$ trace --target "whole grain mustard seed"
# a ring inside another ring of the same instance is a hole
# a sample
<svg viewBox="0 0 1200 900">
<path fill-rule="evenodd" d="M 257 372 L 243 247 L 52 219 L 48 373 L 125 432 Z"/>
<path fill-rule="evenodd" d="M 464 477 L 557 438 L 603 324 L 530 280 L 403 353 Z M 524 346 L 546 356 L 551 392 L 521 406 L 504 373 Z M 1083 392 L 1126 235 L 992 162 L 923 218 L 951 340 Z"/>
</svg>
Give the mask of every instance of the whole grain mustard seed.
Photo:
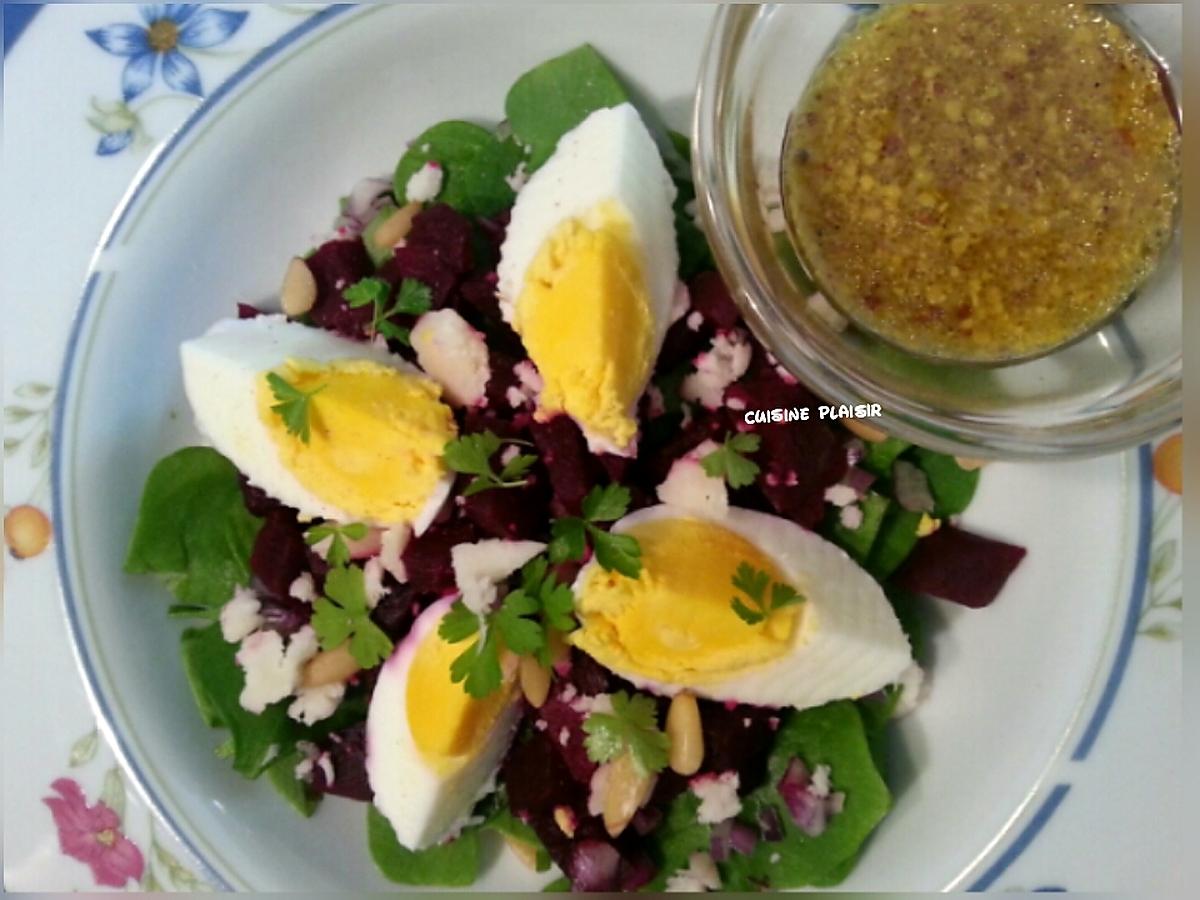
<svg viewBox="0 0 1200 900">
<path fill-rule="evenodd" d="M 1103 13 L 1082 4 L 904 4 L 869 14 L 841 40 L 818 71 L 792 117 L 784 150 L 784 200 L 793 241 L 827 296 L 868 330 L 916 353 L 950 359 L 996 362 L 1041 353 L 1084 333 L 1113 313 L 1149 273 L 1172 233 L 1179 196 L 1181 135 L 1156 64 L 1133 37 Z"/>
</svg>

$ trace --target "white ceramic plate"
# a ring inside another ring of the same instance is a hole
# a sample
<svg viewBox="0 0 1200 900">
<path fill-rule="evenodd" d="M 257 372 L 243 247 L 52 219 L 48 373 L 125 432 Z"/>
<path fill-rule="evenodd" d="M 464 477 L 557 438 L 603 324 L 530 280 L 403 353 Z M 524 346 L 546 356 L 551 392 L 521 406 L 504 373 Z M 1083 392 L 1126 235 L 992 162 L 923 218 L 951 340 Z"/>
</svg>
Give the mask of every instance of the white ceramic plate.
<svg viewBox="0 0 1200 900">
<path fill-rule="evenodd" d="M 54 471 L 60 569 L 67 615 L 86 680 L 131 775 L 217 884 L 268 890 L 365 890 L 385 886 L 366 853 L 364 806 L 331 799 L 312 820 L 301 820 L 263 783 L 247 783 L 212 753 L 221 736 L 203 726 L 192 705 L 177 653 L 178 625 L 165 618 L 166 595 L 151 579 L 126 577 L 119 569 L 144 477 L 159 456 L 194 440 L 177 365 L 177 344 L 231 311 L 236 300 L 257 300 L 274 292 L 287 259 L 327 225 L 337 198 L 361 175 L 390 171 L 407 138 L 444 117 L 498 119 L 507 86 L 528 67 L 583 41 L 594 43 L 677 127 L 687 128 L 692 82 L 711 9 L 688 6 L 495 8 L 396 6 L 327 12 L 309 19 L 218 89 L 144 170 L 101 242 L 70 343 L 57 412 Z M 988 885 L 1032 839 L 1063 796 L 1046 777 L 1063 755 L 1085 752 L 1104 717 L 1128 652 L 1130 589 L 1145 562 L 1146 460 L 1133 454 L 1062 467 L 990 466 L 967 520 L 973 528 L 1025 544 L 1031 550 L 996 606 L 980 613 L 939 605 L 928 701 L 898 729 L 888 777 L 898 800 L 844 887 L 862 890 L 921 890 Z M 530 890 L 546 882 L 505 856 L 478 883 L 480 889 Z"/>
</svg>

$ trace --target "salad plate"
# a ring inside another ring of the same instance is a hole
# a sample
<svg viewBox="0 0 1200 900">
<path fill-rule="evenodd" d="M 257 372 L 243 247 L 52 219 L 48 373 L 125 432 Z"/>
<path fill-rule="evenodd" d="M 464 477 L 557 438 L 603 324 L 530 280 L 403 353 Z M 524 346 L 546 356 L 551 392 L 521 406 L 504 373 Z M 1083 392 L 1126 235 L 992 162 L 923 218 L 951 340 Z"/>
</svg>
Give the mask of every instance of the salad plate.
<svg viewBox="0 0 1200 900">
<path fill-rule="evenodd" d="M 178 656 L 178 627 L 166 618 L 161 586 L 121 571 L 143 484 L 157 459 L 183 446 L 199 443 L 179 371 L 178 346 L 229 315 L 236 303 L 269 305 L 288 260 L 301 248 L 318 244 L 336 200 L 363 176 L 390 172 L 409 141 L 434 121 L 457 119 L 493 124 L 503 116 L 505 91 L 518 76 L 549 58 L 586 43 L 595 47 L 671 128 L 688 130 L 695 73 L 712 11 L 703 6 L 507 7 L 331 7 L 288 32 L 212 92 L 177 133 L 150 157 L 111 220 L 94 255 L 68 345 L 53 426 L 53 515 L 66 620 L 91 698 L 130 777 L 215 886 L 259 890 L 369 890 L 392 887 L 374 867 L 367 849 L 364 804 L 329 797 L 311 819 L 294 816 L 263 780 L 248 783 L 215 755 L 222 738 L 196 715 Z M 1150 552 L 1150 458 L 1142 451 L 1060 466 L 991 464 L 962 523 L 971 530 L 1025 547 L 1028 553 L 994 605 L 977 611 L 941 602 L 928 607 L 926 682 L 918 708 L 891 728 L 886 776 L 894 804 L 842 886 L 854 890 L 929 890 L 990 887 L 1031 842 L 1066 794 L 1060 773 L 1065 760 L 1086 758 L 1112 707 L 1136 629 Z M 530 891 L 546 885 L 551 875 L 531 872 L 493 840 L 476 889 Z"/>
</svg>

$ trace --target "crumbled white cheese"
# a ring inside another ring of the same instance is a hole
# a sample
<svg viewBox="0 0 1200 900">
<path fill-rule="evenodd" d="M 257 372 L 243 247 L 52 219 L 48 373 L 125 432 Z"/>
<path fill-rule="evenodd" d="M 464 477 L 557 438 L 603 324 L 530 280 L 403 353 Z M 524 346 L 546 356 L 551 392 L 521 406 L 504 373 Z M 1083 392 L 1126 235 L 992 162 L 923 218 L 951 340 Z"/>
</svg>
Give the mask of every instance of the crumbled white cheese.
<svg viewBox="0 0 1200 900">
<path fill-rule="evenodd" d="M 293 773 L 296 779 L 302 781 L 306 782 L 310 780 L 314 764 L 314 759 L 306 757 L 296 764 Z"/>
<path fill-rule="evenodd" d="M 387 594 L 387 589 L 383 583 L 383 578 L 386 571 L 381 557 L 376 556 L 367 560 L 363 566 L 363 572 L 364 586 L 368 609 L 374 609 L 382 598 Z"/>
<path fill-rule="evenodd" d="M 825 798 L 829 796 L 831 784 L 830 781 L 831 770 L 829 766 L 825 764 L 821 764 L 816 766 L 811 775 L 810 779 L 809 792 L 814 796 L 820 798 Z"/>
<path fill-rule="evenodd" d="M 809 310 L 828 325 L 832 330 L 840 332 L 848 327 L 848 320 L 832 306 L 824 295 L 818 292 L 809 296 L 807 303 Z"/>
<path fill-rule="evenodd" d="M 738 397 L 727 397 L 725 401 L 725 406 L 729 409 L 739 412 L 745 410 L 747 405 L 745 399 Z"/>
<path fill-rule="evenodd" d="M 842 507 L 839 513 L 839 520 L 841 525 L 848 530 L 857 530 L 862 524 L 864 520 L 864 516 L 862 508 L 859 505 L 855 504 Z"/>
<path fill-rule="evenodd" d="M 570 706 L 574 711 L 586 716 L 594 712 L 611 714 L 613 710 L 611 695 L 606 693 L 594 695 L 579 695 L 568 701 Z"/>
<path fill-rule="evenodd" d="M 518 385 L 510 386 L 506 392 L 506 398 L 512 408 L 518 408 L 524 405 L 534 405 L 544 385 L 542 378 L 532 363 L 526 359 L 513 366 L 513 372 L 518 380 Z"/>
<path fill-rule="evenodd" d="M 489 539 L 473 543 L 457 544 L 451 550 L 451 561 L 456 583 L 461 593 L 463 604 L 476 613 L 484 613 L 497 597 L 497 583 L 503 580 L 545 549 L 545 544 L 532 541 L 513 541 L 501 539 Z"/>
<path fill-rule="evenodd" d="M 693 223 L 699 225 L 697 200 L 694 198 L 685 203 L 683 207 L 684 213 L 691 219 Z"/>
<path fill-rule="evenodd" d="M 317 597 L 314 580 L 310 573 L 304 572 L 297 576 L 289 586 L 289 595 L 293 598 L 311 604 Z"/>
<path fill-rule="evenodd" d="M 686 326 L 693 331 L 698 331 L 703 323 L 703 315 L 699 310 L 695 310 L 687 315 Z"/>
<path fill-rule="evenodd" d="M 925 673 L 921 666 L 914 662 L 904 669 L 900 674 L 895 684 L 902 690 L 893 714 L 898 717 L 911 713 L 921 703 L 925 678 Z"/>
<path fill-rule="evenodd" d="M 721 886 L 720 876 L 715 863 L 709 853 L 695 852 L 689 858 L 688 867 L 677 872 L 668 878 L 665 887 L 665 892 L 697 892 L 718 891 Z"/>
<path fill-rule="evenodd" d="M 845 507 L 855 502 L 858 498 L 857 492 L 851 487 L 845 484 L 836 484 L 826 488 L 824 495 L 825 501 L 839 507 Z"/>
<path fill-rule="evenodd" d="M 505 176 L 505 181 L 513 192 L 516 193 L 522 189 L 527 181 L 529 176 L 526 170 L 526 161 L 522 160 L 510 175 Z"/>
<path fill-rule="evenodd" d="M 680 510 L 704 515 L 721 516 L 728 510 L 729 500 L 724 477 L 712 477 L 706 473 L 698 458 L 688 456 L 677 460 L 672 465 L 666 478 L 657 488 L 657 496 L 662 503 Z"/>
<path fill-rule="evenodd" d="M 336 710 L 344 695 L 345 685 L 342 681 L 308 688 L 300 688 L 296 693 L 296 697 L 288 708 L 288 716 L 308 726 L 330 717 Z"/>
<path fill-rule="evenodd" d="M 239 586 L 235 588 L 233 596 L 221 608 L 219 616 L 222 635 L 226 642 L 237 643 L 258 629 L 264 620 L 260 614 L 261 605 L 256 593 L 245 587 Z"/>
<path fill-rule="evenodd" d="M 700 805 L 697 811 L 697 821 L 702 824 L 715 824 L 736 816 L 741 810 L 741 802 L 738 796 L 739 774 L 732 770 L 717 774 L 707 774 L 695 777 L 689 783 L 690 789 L 700 800 Z"/>
<path fill-rule="evenodd" d="M 769 862 L 774 865 L 779 863 L 782 858 L 780 852 L 773 852 L 769 858 Z"/>
<path fill-rule="evenodd" d="M 569 743 L 570 733 L 569 727 L 563 726 L 560 731 L 558 738 L 560 745 L 565 747 Z"/>
<path fill-rule="evenodd" d="M 670 312 L 669 323 L 673 324 L 685 315 L 688 311 L 690 307 L 690 293 L 685 283 L 681 280 L 677 280 L 675 285 Z"/>
<path fill-rule="evenodd" d="M 278 632 L 266 630 L 256 631 L 243 640 L 235 658 L 245 673 L 245 684 L 239 699 L 241 706 L 251 712 L 260 713 L 269 705 L 285 698 L 297 690 L 303 665 L 318 651 L 318 642 L 311 626 L 305 626 L 291 636 L 285 649 L 282 636 Z"/>
<path fill-rule="evenodd" d="M 397 582 L 402 584 L 407 581 L 407 574 L 402 559 L 402 555 L 411 535 L 411 531 L 407 525 L 401 524 L 384 530 L 381 537 L 381 547 L 379 557 L 384 568 Z"/>
<path fill-rule="evenodd" d="M 474 406 L 482 400 L 491 375 L 487 345 L 482 334 L 467 323 L 457 311 L 448 308 L 427 312 L 421 316 L 411 331 L 410 340 L 420 366 L 426 373 L 443 387 L 445 398 L 454 406 Z"/>
<path fill-rule="evenodd" d="M 441 191 L 444 176 L 444 172 L 438 163 L 431 161 L 426 163 L 409 178 L 406 184 L 405 193 L 407 202 L 426 202 L 434 200 Z"/>
<path fill-rule="evenodd" d="M 751 361 L 752 349 L 745 332 L 735 329 L 729 332 L 718 334 L 713 338 L 711 350 L 699 354 L 695 361 L 697 371 L 685 377 L 681 385 L 681 396 L 688 401 L 698 401 L 708 409 L 717 409 L 721 405 L 725 389 L 744 375 Z"/>
</svg>

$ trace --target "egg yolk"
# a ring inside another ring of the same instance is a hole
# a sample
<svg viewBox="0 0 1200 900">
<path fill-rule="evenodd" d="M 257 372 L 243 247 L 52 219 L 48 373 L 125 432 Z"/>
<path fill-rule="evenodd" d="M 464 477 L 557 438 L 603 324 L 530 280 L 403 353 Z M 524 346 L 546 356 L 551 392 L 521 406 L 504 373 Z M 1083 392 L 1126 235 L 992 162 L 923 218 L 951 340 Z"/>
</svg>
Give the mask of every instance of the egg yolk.
<svg viewBox="0 0 1200 900">
<path fill-rule="evenodd" d="M 637 420 L 630 414 L 648 378 L 653 362 L 653 319 L 641 261 L 627 217 L 614 202 L 599 205 L 585 217 L 566 220 L 553 231 L 531 263 L 515 307 L 514 325 L 545 384 L 538 403 L 542 417 L 565 411 L 589 433 L 621 448 L 627 447 L 637 433 Z"/>
<path fill-rule="evenodd" d="M 282 416 L 271 408 L 278 403 L 264 374 L 258 383 L 258 415 L 277 449 L 283 466 L 318 499 L 337 507 L 357 519 L 383 524 L 411 521 L 419 514 L 445 473 L 442 457 L 444 445 L 456 436 L 456 426 L 450 408 L 440 401 L 440 387 L 428 379 L 365 360 L 348 360 L 322 364 L 290 359 L 276 372 L 295 388 L 311 395 L 308 404 L 309 442 L 289 432 Z"/>
<path fill-rule="evenodd" d="M 450 675 L 452 661 L 470 645 L 464 643 L 448 644 L 436 631 L 432 631 L 421 641 L 409 669 L 405 699 L 410 732 L 423 759 L 440 775 L 452 773 L 472 758 L 487 739 L 497 718 L 509 703 L 515 688 L 514 668 L 507 665 L 505 681 L 500 689 L 479 700 L 468 695 L 461 684 L 452 682 Z"/>
<path fill-rule="evenodd" d="M 766 572 L 773 583 L 786 581 L 772 560 L 741 535 L 709 521 L 686 518 L 647 521 L 626 531 L 639 541 L 643 568 L 637 580 L 593 566 L 576 598 L 581 627 L 570 636 L 573 643 L 606 667 L 677 685 L 704 684 L 767 662 L 788 652 L 803 608 L 794 605 L 776 611 L 758 624 L 748 625 L 732 610 L 732 600 L 737 594 L 730 581 L 741 562 Z"/>
</svg>

